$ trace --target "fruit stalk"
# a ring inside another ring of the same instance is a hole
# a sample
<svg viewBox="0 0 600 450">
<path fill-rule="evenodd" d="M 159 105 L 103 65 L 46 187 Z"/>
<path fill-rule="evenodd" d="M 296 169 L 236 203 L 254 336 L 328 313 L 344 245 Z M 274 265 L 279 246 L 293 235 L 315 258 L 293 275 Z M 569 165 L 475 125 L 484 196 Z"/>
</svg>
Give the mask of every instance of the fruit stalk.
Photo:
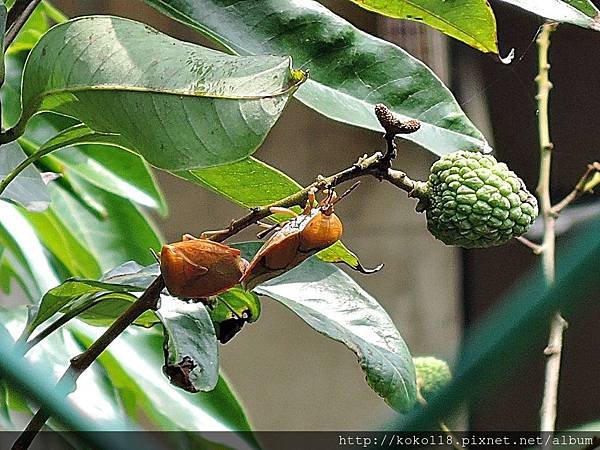
<svg viewBox="0 0 600 450">
<path fill-rule="evenodd" d="M 550 285 L 554 284 L 555 274 L 555 227 L 556 215 L 552 207 L 550 196 L 550 180 L 553 145 L 550 138 L 549 125 L 549 112 L 548 107 L 549 93 L 552 87 L 549 77 L 550 66 L 548 56 L 551 34 L 558 25 L 554 23 L 545 23 L 536 41 L 538 48 L 538 73 L 536 80 L 538 87 L 537 101 L 538 105 L 538 125 L 540 149 L 540 160 L 539 179 L 537 190 L 544 227 L 544 235 L 542 245 L 542 268 L 546 282 Z M 551 321 L 548 344 L 544 352 L 547 357 L 543 398 L 540 413 L 540 431 L 547 432 L 553 432 L 555 428 L 563 336 L 563 332 L 566 327 L 566 322 L 558 311 Z"/>
</svg>

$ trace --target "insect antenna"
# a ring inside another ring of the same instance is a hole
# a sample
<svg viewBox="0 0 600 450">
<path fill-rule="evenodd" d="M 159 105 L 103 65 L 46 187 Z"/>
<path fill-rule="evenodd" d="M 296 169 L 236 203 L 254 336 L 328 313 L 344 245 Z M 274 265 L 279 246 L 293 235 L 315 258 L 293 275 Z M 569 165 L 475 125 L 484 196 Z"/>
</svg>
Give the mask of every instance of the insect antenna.
<svg viewBox="0 0 600 450">
<path fill-rule="evenodd" d="M 348 195 L 359 186 L 361 182 L 360 181 L 356 181 L 352 186 L 339 196 L 337 198 L 333 198 L 332 203 L 333 204 L 337 203 L 341 200 Z"/>
</svg>

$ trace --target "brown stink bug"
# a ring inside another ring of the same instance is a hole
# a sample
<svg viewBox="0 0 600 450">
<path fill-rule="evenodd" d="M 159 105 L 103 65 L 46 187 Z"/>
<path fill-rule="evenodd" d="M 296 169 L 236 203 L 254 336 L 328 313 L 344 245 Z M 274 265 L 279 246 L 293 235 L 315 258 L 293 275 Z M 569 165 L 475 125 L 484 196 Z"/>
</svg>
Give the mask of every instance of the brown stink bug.
<svg viewBox="0 0 600 450">
<path fill-rule="evenodd" d="M 242 258 L 239 250 L 220 243 L 201 238 L 197 239 L 190 235 L 184 235 L 182 242 L 163 245 L 160 255 L 161 272 L 168 290 L 173 296 L 191 298 L 200 298 L 212 296 L 221 293 L 238 284 L 248 262 Z"/>
<path fill-rule="evenodd" d="M 291 210 L 283 208 L 271 208 L 272 213 L 286 214 L 292 216 L 290 220 L 284 223 L 265 243 L 256 254 L 245 271 L 240 281 L 244 287 L 248 290 L 295 267 L 309 257 L 333 244 L 340 239 L 343 231 L 343 226 L 340 220 L 334 212 L 334 205 L 356 187 L 358 182 L 338 198 L 333 189 L 315 208 L 315 190 L 309 192 L 306 206 L 303 212 L 299 215 Z"/>
</svg>

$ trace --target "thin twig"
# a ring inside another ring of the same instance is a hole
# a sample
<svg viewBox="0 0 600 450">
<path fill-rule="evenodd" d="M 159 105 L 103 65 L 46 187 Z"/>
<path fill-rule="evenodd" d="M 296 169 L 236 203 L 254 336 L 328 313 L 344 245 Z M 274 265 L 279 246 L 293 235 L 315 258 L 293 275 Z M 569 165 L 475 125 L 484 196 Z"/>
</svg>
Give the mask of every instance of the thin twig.
<svg viewBox="0 0 600 450">
<path fill-rule="evenodd" d="M 520 236 L 515 239 L 524 245 L 532 250 L 534 254 L 541 254 L 543 251 L 543 247 L 531 241 L 523 236 Z"/>
<path fill-rule="evenodd" d="M 246 215 L 231 222 L 229 228 L 207 233 L 207 238 L 219 242 L 223 241 L 271 214 L 271 207 L 286 207 L 302 204 L 306 199 L 308 192 L 312 189 L 323 190 L 363 176 L 370 175 L 382 180 L 386 180 L 422 202 L 427 198 L 423 182 L 411 180 L 405 173 L 391 168 L 392 157 L 377 152 L 369 157 L 365 156 L 352 166 L 338 173 L 328 177 L 318 177 L 316 182 L 294 194 L 264 207 L 254 208 Z M 74 390 L 78 378 L 115 339 L 144 312 L 156 308 L 160 294 L 165 286 L 162 276 L 158 276 L 137 300 L 85 351 L 72 359 L 69 366 L 59 381 L 57 386 Z M 26 450 L 49 418 L 49 413 L 41 408 L 34 416 L 26 428 L 13 445 L 12 450 Z M 419 127 L 417 121 L 401 122 L 394 119 L 400 127 L 398 133 L 409 133 L 417 131 Z M 387 140 L 390 131 L 385 135 Z M 385 108 L 382 104 L 378 108 Z"/>
<path fill-rule="evenodd" d="M 544 226 L 544 235 L 542 245 L 542 266 L 545 279 L 549 285 L 553 284 L 555 279 L 555 229 L 556 215 L 552 207 L 550 196 L 550 180 L 553 145 L 550 139 L 548 103 L 549 93 L 552 88 L 552 84 L 549 79 L 549 67 L 548 52 L 550 44 L 550 35 L 558 25 L 554 23 L 545 23 L 536 41 L 538 48 L 538 73 L 536 80 L 538 87 L 538 125 L 540 148 L 540 160 L 539 181 L 537 189 Z M 566 322 L 558 311 L 551 321 L 548 344 L 544 353 L 547 357 L 543 398 L 540 413 L 540 432 L 554 432 L 557 412 L 557 402 L 563 338 L 563 332 L 566 327 Z"/>
<path fill-rule="evenodd" d="M 585 192 L 585 186 L 587 182 L 591 175 L 597 172 L 600 172 L 600 162 L 595 162 L 587 165 L 586 170 L 579 180 L 572 191 L 564 198 L 559 202 L 552 207 L 552 211 L 555 216 L 559 215 L 561 211 L 571 203 L 581 197 Z"/>
<path fill-rule="evenodd" d="M 4 48 L 6 49 L 12 43 L 27 20 L 41 1 L 42 0 L 16 0 L 14 4 L 8 13 L 7 18 L 6 30 L 7 30 L 4 41 Z"/>
</svg>

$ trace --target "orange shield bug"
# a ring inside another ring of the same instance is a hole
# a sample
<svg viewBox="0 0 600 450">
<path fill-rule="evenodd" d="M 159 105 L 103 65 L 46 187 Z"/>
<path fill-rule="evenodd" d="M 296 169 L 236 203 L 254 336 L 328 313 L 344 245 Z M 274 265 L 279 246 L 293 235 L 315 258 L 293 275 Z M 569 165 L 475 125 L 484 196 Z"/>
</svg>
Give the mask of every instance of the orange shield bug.
<svg viewBox="0 0 600 450">
<path fill-rule="evenodd" d="M 238 284 L 248 262 L 242 258 L 239 250 L 223 244 L 204 239 L 197 239 L 189 235 L 184 235 L 183 241 L 164 245 L 160 253 L 160 262 L 161 272 L 168 290 L 173 296 L 191 298 L 201 298 L 216 295 Z"/>
<path fill-rule="evenodd" d="M 272 208 L 270 212 L 291 215 L 292 219 L 286 222 L 265 243 L 256 254 L 245 271 L 240 281 L 245 288 L 249 290 L 261 283 L 278 276 L 295 267 L 309 257 L 333 244 L 340 239 L 343 232 L 343 224 L 334 212 L 334 205 L 354 189 L 358 184 L 358 182 L 338 198 L 333 189 L 315 208 L 315 191 L 309 192 L 306 207 L 300 216 L 287 208 Z"/>
</svg>

